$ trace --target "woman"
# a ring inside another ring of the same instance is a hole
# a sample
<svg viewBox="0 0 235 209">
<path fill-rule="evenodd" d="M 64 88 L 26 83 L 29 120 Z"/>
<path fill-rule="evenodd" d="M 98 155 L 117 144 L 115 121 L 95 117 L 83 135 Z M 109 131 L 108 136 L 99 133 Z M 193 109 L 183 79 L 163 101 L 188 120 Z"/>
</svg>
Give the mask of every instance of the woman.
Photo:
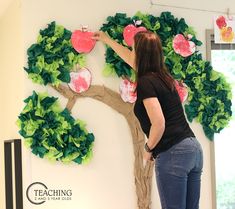
<svg viewBox="0 0 235 209">
<path fill-rule="evenodd" d="M 136 70 L 137 76 L 137 100 L 135 104 L 134 111 L 140 123 L 142 128 L 148 139 L 145 145 L 144 160 L 151 160 L 155 159 L 155 169 L 158 189 L 160 197 L 161 203 L 163 209 L 198 209 L 200 193 L 201 175 L 203 163 L 202 150 L 200 145 L 189 126 L 186 120 L 180 99 L 175 87 L 175 83 L 173 78 L 168 72 L 164 62 L 163 52 L 160 39 L 157 35 L 149 31 L 137 33 L 134 38 L 133 52 L 114 41 L 103 32 L 95 32 L 93 39 L 101 41 L 108 45 L 129 65 Z"/>
</svg>

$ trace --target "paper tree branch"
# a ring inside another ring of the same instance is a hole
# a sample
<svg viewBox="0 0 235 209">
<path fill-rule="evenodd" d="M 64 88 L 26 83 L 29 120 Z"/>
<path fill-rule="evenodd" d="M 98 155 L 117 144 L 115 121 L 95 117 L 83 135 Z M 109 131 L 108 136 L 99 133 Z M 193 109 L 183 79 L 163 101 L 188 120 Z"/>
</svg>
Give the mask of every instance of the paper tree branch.
<svg viewBox="0 0 235 209">
<path fill-rule="evenodd" d="M 68 99 L 67 108 L 71 111 L 75 103 L 77 98 L 86 97 L 92 98 L 96 100 L 100 101 L 109 106 L 121 114 L 125 117 L 127 121 L 131 131 L 134 149 L 135 160 L 134 165 L 134 171 L 136 190 L 138 205 L 138 209 L 150 209 L 151 201 L 151 190 L 153 170 L 153 162 L 148 162 L 144 168 L 143 161 L 143 154 L 144 140 L 145 138 L 140 126 L 139 122 L 135 116 L 133 110 L 133 104 L 128 103 L 124 103 L 119 94 L 112 90 L 104 86 L 96 85 L 92 85 L 89 90 L 80 94 L 75 93 L 66 86 L 60 84 L 59 87 L 52 87 L 60 93 L 66 98 Z"/>
</svg>

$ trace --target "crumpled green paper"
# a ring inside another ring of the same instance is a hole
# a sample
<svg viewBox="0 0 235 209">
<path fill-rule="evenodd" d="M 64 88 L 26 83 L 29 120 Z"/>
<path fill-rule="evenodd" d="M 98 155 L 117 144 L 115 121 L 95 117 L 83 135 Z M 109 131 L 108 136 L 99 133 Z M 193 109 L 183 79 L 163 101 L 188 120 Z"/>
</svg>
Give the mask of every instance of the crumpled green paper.
<svg viewBox="0 0 235 209">
<path fill-rule="evenodd" d="M 138 12 L 132 17 L 127 17 L 127 15 L 123 13 L 118 13 L 113 16 L 109 16 L 101 28 L 104 31 L 121 44 L 127 47 L 123 41 L 123 29 L 129 24 L 134 24 L 134 21 L 141 20 L 142 22 L 140 26 L 144 26 L 151 31 L 158 34 L 161 40 L 165 57 L 165 63 L 174 78 L 185 83 L 188 86 L 189 92 L 188 102 L 185 106 L 185 110 L 189 121 L 192 122 L 194 118 L 195 120 L 202 124 L 205 135 L 212 140 L 214 136 L 214 133 L 218 133 L 227 126 L 232 116 L 231 103 L 232 94 L 230 85 L 226 80 L 223 75 L 213 70 L 210 63 L 202 59 L 202 55 L 197 51 L 190 56 L 185 58 L 175 53 L 172 44 L 174 36 L 178 34 L 183 34 L 186 38 L 190 38 L 190 41 L 194 42 L 197 47 L 203 44 L 196 37 L 196 33 L 192 27 L 188 26 L 183 18 L 177 19 L 169 12 L 164 12 L 157 16 Z M 123 61 L 111 48 L 107 47 L 106 52 L 106 66 L 103 73 L 107 76 L 111 75 L 115 72 L 118 77 L 129 77 L 133 76 L 131 67 L 124 63 Z"/>
<path fill-rule="evenodd" d="M 88 162 L 92 156 L 92 150 L 94 139 L 94 135 L 86 130 L 86 126 L 84 122 L 80 120 L 75 120 L 67 109 L 62 110 L 58 103 L 57 98 L 48 96 L 48 93 L 40 93 L 32 92 L 34 93 L 23 102 L 27 103 L 18 118 L 17 124 L 20 129 L 19 133 L 25 138 L 25 145 L 31 149 L 32 153 L 42 158 L 46 158 L 52 161 L 61 161 L 65 163 L 74 162 L 79 164 Z"/>
<path fill-rule="evenodd" d="M 47 25 L 49 26 L 45 29 L 40 31 L 40 33 L 37 39 L 37 43 L 31 45 L 27 51 L 28 59 L 28 67 L 24 68 L 28 75 L 31 80 L 35 83 L 47 85 L 47 84 L 51 84 L 54 86 L 58 86 L 61 82 L 70 83 L 70 72 L 74 67 L 78 63 L 81 68 L 85 66 L 85 54 L 80 54 L 74 50 L 71 44 L 70 38 L 72 33 L 66 29 L 62 26 L 58 25 L 54 22 Z"/>
</svg>

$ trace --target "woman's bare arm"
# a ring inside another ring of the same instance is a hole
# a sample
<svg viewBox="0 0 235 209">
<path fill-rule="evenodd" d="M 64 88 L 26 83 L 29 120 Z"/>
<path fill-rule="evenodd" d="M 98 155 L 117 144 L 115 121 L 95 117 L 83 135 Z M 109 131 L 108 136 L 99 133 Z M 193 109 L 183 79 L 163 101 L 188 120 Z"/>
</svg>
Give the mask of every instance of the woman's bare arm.
<svg viewBox="0 0 235 209">
<path fill-rule="evenodd" d="M 110 38 L 107 34 L 101 31 L 99 31 L 94 33 L 93 39 L 101 41 L 111 47 L 120 57 L 125 62 L 134 69 L 134 51 L 129 50 L 127 47 L 125 47 L 118 43 L 114 40 Z"/>
</svg>

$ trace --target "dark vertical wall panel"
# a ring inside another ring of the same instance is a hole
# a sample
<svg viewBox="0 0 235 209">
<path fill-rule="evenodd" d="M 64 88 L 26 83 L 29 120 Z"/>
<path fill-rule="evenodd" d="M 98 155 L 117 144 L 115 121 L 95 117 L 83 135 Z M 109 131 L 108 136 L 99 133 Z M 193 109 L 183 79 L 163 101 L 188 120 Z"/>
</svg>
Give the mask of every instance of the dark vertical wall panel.
<svg viewBox="0 0 235 209">
<path fill-rule="evenodd" d="M 23 203 L 22 186 L 22 157 L 21 144 L 21 140 L 14 140 L 14 148 L 15 166 L 15 188 L 16 196 L 15 194 L 16 200 L 16 209 L 23 209 Z"/>
<path fill-rule="evenodd" d="M 13 176 L 12 169 L 13 161 L 11 160 L 14 160 L 15 171 L 14 175 L 15 181 L 15 203 L 16 209 L 23 209 L 23 197 L 22 176 L 22 157 L 21 144 L 21 140 L 19 139 L 15 139 L 17 140 L 8 140 L 4 142 L 4 149 L 5 169 L 5 187 L 6 209 L 13 209 Z M 12 144 L 14 144 L 14 159 L 12 159 Z"/>
<path fill-rule="evenodd" d="M 6 205 L 6 209 L 13 209 L 13 195 L 12 178 L 12 152 L 11 143 L 6 142 L 4 143 L 4 147 L 5 165 L 5 191 Z"/>
</svg>

